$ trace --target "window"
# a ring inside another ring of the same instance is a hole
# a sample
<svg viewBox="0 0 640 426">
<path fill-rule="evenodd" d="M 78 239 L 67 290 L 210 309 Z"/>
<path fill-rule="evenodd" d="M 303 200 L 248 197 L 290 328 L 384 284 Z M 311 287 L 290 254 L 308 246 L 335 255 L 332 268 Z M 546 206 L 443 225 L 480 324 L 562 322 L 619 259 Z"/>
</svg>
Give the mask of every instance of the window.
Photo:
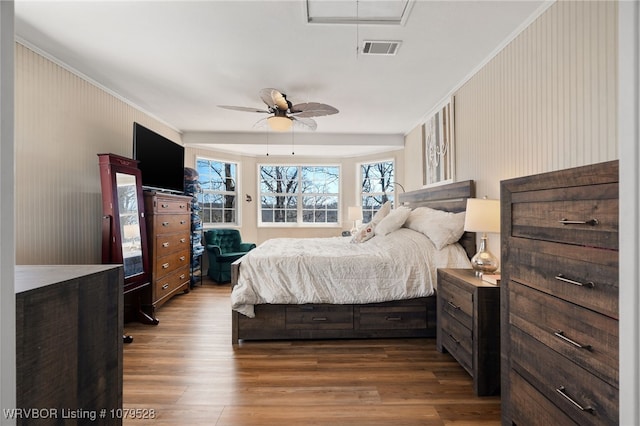
<svg viewBox="0 0 640 426">
<path fill-rule="evenodd" d="M 237 184 L 237 177 L 238 165 L 235 163 L 196 157 L 196 169 L 199 174 L 199 180 L 202 192 L 198 194 L 198 200 L 201 208 L 200 213 L 203 224 L 207 225 L 238 225 Z"/>
<path fill-rule="evenodd" d="M 259 165 L 260 191 L 260 212 L 259 216 L 261 224 L 318 225 L 333 225 L 338 224 L 340 171 L 339 166 Z"/>
<path fill-rule="evenodd" d="M 361 196 L 361 201 L 363 217 L 363 223 L 368 223 L 376 212 L 387 200 L 393 202 L 394 198 L 394 161 L 385 161 L 383 162 L 360 164 Z"/>
</svg>

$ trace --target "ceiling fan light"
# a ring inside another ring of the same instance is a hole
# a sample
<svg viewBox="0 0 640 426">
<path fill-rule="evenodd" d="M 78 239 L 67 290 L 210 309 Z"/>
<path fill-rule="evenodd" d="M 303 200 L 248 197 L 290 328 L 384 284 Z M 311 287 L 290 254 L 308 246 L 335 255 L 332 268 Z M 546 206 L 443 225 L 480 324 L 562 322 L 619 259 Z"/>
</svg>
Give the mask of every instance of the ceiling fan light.
<svg viewBox="0 0 640 426">
<path fill-rule="evenodd" d="M 287 117 L 278 116 L 268 117 L 267 121 L 271 129 L 275 131 L 286 131 L 290 129 L 292 125 L 292 120 Z"/>
</svg>

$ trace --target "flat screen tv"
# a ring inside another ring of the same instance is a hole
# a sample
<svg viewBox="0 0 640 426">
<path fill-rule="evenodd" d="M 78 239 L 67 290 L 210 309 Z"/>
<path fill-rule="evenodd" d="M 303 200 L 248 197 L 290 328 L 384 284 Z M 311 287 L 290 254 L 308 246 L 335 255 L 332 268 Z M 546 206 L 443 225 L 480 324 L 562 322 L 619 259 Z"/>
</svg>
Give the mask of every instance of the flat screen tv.
<svg viewBox="0 0 640 426">
<path fill-rule="evenodd" d="M 133 158 L 139 161 L 139 168 L 141 172 L 142 188 L 177 193 L 184 193 L 184 147 L 135 122 L 134 121 L 133 132 Z"/>
</svg>

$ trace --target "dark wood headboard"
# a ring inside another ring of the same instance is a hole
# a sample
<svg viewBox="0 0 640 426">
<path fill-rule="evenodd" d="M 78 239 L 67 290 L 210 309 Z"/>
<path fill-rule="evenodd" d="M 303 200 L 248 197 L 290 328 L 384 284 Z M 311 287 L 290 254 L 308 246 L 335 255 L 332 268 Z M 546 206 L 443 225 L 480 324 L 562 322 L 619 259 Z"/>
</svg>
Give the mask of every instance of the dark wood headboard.
<svg viewBox="0 0 640 426">
<path fill-rule="evenodd" d="M 419 207 L 424 207 L 456 213 L 461 212 L 466 210 L 466 199 L 475 197 L 475 186 L 472 180 L 458 182 L 436 186 L 398 194 L 399 205 L 406 206 L 413 209 Z M 469 258 L 473 257 L 476 253 L 476 237 L 475 233 L 465 231 L 459 242 L 465 250 Z"/>
</svg>

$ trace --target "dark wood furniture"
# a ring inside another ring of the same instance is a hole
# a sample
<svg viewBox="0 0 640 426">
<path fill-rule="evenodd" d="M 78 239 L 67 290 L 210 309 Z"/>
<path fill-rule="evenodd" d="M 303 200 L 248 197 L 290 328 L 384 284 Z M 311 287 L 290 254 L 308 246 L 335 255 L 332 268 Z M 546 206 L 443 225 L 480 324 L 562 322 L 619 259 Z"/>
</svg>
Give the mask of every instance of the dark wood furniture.
<svg viewBox="0 0 640 426">
<path fill-rule="evenodd" d="M 190 259 L 191 197 L 151 191 L 144 191 L 144 198 L 151 262 L 151 297 L 150 304 L 151 314 L 155 319 L 155 310 L 180 291 L 189 292 L 190 286 Z"/>
<path fill-rule="evenodd" d="M 473 269 L 438 269 L 437 294 L 437 325 L 436 346 L 439 352 L 449 352 L 473 378 L 473 387 L 476 395 L 481 396 L 497 394 L 500 389 L 500 287 L 486 282 L 475 276 Z"/>
<path fill-rule="evenodd" d="M 613 161 L 503 181 L 501 185 L 501 199 L 502 277 L 501 288 L 503 424 L 566 424 L 597 425 L 618 423 L 618 199 L 618 161 Z"/>
<path fill-rule="evenodd" d="M 232 310 L 232 343 L 236 344 L 240 340 L 311 339 L 409 337 L 434 337 L 436 333 L 436 307 L 435 296 L 370 304 L 350 305 L 309 304 L 299 305 L 263 304 L 255 306 L 255 318 L 250 318 Z M 398 194 L 398 201 L 403 205 L 414 208 L 423 206 L 456 213 L 466 209 L 466 199 L 475 196 L 473 181 L 466 181 Z M 470 257 L 476 253 L 475 234 L 466 232 L 460 241 Z M 232 264 L 232 285 L 237 284 L 242 258 Z"/>
<path fill-rule="evenodd" d="M 122 408 L 123 388 L 123 267 L 119 265 L 18 265 L 15 270 L 16 308 L 16 393 L 17 408 L 37 410 L 41 416 L 47 416 L 39 424 L 90 424 L 90 418 L 79 420 L 69 415 L 99 415 L 101 409 L 106 409 L 105 419 L 96 420 L 99 424 L 122 425 L 122 418 L 114 415 Z M 32 424 L 34 419 L 18 418 L 17 425 Z"/>
<path fill-rule="evenodd" d="M 124 264 L 124 293 L 141 288 L 149 284 L 149 271 L 146 228 L 144 218 L 143 201 L 140 171 L 135 160 L 113 154 L 98 154 L 101 180 L 103 221 L 102 226 L 102 262 L 106 264 Z"/>
<path fill-rule="evenodd" d="M 149 324 L 157 324 L 156 320 L 142 310 L 143 299 L 148 298 L 150 279 L 149 259 L 147 248 L 147 240 L 140 172 L 137 161 L 114 154 L 98 154 L 101 181 L 102 203 L 102 264 L 124 264 L 124 282 L 123 291 L 126 295 L 127 317 L 134 317 L 141 322 Z M 124 335 L 124 341 L 128 343 L 132 341 L 132 336 Z"/>
</svg>

